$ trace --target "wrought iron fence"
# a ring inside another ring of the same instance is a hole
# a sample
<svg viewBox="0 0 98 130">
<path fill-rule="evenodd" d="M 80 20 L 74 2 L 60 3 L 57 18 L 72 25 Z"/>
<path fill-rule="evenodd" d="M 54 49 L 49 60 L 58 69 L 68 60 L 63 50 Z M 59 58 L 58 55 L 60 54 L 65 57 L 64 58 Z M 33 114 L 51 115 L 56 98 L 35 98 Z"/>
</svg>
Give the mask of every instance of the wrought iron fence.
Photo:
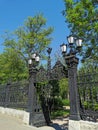
<svg viewBox="0 0 98 130">
<path fill-rule="evenodd" d="M 85 73 L 80 73 L 78 76 L 78 80 L 77 78 L 78 83 L 79 97 L 80 109 L 80 113 L 81 119 L 91 121 L 96 121 L 94 122 L 98 121 L 98 72 L 94 71 L 95 72 L 89 72 L 89 71 Z"/>
<path fill-rule="evenodd" d="M 22 82 L 10 83 L 9 83 L 5 85 L 0 85 L 0 106 L 14 108 L 23 109 L 27 110 L 28 100 L 28 92 L 29 88 L 28 88 L 29 86 L 27 85 L 29 85 L 27 81 L 23 82 L 25 81 L 20 81 Z"/>
</svg>

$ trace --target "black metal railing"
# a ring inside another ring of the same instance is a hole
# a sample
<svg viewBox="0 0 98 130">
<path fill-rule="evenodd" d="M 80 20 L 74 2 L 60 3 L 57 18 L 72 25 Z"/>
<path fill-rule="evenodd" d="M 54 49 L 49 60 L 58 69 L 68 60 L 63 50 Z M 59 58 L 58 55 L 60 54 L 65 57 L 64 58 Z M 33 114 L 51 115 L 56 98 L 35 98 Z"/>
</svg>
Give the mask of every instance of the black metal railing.
<svg viewBox="0 0 98 130">
<path fill-rule="evenodd" d="M 29 85 L 27 81 L 23 82 L 25 81 L 20 81 L 22 82 L 9 83 L 5 85 L 0 85 L 0 106 L 12 108 L 22 109 L 27 110 L 28 102 L 28 95 Z"/>
<path fill-rule="evenodd" d="M 95 72 L 89 72 L 89 71 L 85 73 L 80 73 L 78 76 L 78 83 L 79 97 L 80 109 L 80 113 L 81 119 L 91 121 L 96 121 L 94 122 L 98 121 L 98 72 L 94 71 Z"/>
</svg>

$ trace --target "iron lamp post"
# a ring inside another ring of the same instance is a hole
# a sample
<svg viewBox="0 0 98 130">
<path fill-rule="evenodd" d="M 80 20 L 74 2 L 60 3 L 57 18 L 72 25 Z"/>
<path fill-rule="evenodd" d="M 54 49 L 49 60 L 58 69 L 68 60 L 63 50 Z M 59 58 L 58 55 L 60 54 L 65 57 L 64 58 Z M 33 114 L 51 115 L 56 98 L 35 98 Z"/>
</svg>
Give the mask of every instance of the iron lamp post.
<svg viewBox="0 0 98 130">
<path fill-rule="evenodd" d="M 68 44 L 64 44 L 64 43 L 60 46 L 61 48 L 62 54 L 67 65 L 68 69 L 69 86 L 69 90 L 70 94 L 69 93 L 70 103 L 70 119 L 73 120 L 80 120 L 80 113 L 79 108 L 80 110 L 79 98 L 78 94 L 77 81 L 77 68 L 79 60 L 79 58 L 77 58 L 77 53 L 79 53 L 81 49 L 82 41 L 82 39 L 78 39 L 74 37 L 71 34 L 68 38 L 67 36 L 68 42 Z"/>
<path fill-rule="evenodd" d="M 33 54 L 32 54 L 30 59 L 28 60 L 29 70 L 29 99 L 28 108 L 30 113 L 29 120 L 29 124 L 32 125 L 33 125 L 33 120 L 34 112 L 36 112 L 36 99 L 35 101 L 36 97 L 36 79 L 37 67 L 39 63 L 40 57 L 35 53 Z"/>
</svg>

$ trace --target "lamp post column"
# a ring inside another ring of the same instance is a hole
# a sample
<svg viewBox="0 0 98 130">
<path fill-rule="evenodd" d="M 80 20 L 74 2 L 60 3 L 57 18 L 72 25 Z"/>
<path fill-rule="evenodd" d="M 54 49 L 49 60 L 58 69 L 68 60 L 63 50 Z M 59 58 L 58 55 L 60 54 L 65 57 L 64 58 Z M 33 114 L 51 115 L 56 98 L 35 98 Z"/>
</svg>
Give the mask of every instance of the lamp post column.
<svg viewBox="0 0 98 130">
<path fill-rule="evenodd" d="M 70 120 L 80 120 L 80 113 L 79 108 L 80 110 L 79 101 L 78 91 L 77 84 L 77 72 L 78 58 L 77 58 L 74 56 L 70 56 L 66 58 L 65 58 L 67 66 L 68 66 L 68 71 L 69 85 L 69 89 L 70 95 L 69 93 L 70 103 Z"/>
<path fill-rule="evenodd" d="M 30 67 L 29 66 L 29 71 L 32 71 L 30 72 L 29 73 L 29 77 L 30 75 L 29 80 L 29 102 L 28 107 L 30 115 L 29 118 L 29 124 L 32 125 L 33 125 L 33 121 L 32 123 L 33 119 L 33 117 L 35 106 L 34 107 L 34 103 L 35 105 L 34 100 L 36 96 L 34 82 L 35 82 L 34 78 L 36 77 L 36 70 L 35 70 Z"/>
<path fill-rule="evenodd" d="M 36 109 L 35 111 L 37 102 L 36 99 L 36 87 L 35 89 L 36 85 L 35 87 L 36 82 L 36 78 L 37 68 L 36 68 L 39 62 L 39 58 L 40 59 L 38 55 L 34 53 L 34 55 L 33 53 L 31 59 L 28 60 L 29 68 L 29 96 L 28 94 L 29 98 L 28 105 L 28 110 L 30 114 L 29 117 L 29 124 L 32 125 L 33 125 L 34 122 L 33 121 L 34 116 Z"/>
<path fill-rule="evenodd" d="M 37 75 L 38 69 L 37 67 L 39 63 L 40 57 L 39 58 L 38 54 L 34 54 L 36 53 L 32 54 L 32 59 L 29 59 L 28 63 L 29 65 L 29 77 L 30 75 L 29 80 L 29 101 L 28 106 L 30 107 L 28 107 L 30 115 L 29 116 L 29 124 L 35 126 L 39 127 L 40 126 L 46 125 L 46 122 L 42 111 L 40 105 L 38 101 L 37 94 L 37 89 L 36 91 L 37 83 L 36 85 L 37 81 L 36 77 Z"/>
<path fill-rule="evenodd" d="M 68 72 L 69 84 L 69 90 L 70 106 L 70 120 L 78 120 L 82 119 L 80 117 L 80 110 L 79 95 L 77 85 L 77 67 L 79 60 L 76 55 L 76 54 L 80 52 L 81 50 L 82 39 L 80 38 L 73 37 L 71 34 L 68 38 L 67 36 L 68 42 L 68 44 L 64 44 L 64 42 L 61 46 L 62 53 L 68 68 Z"/>
</svg>

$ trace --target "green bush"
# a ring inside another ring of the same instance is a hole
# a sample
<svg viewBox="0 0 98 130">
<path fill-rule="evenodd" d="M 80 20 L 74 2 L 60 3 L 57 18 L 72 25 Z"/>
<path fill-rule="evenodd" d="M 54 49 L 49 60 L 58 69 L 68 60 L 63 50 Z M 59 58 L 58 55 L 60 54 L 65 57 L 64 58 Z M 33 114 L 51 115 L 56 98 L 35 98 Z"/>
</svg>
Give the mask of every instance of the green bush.
<svg viewBox="0 0 98 130">
<path fill-rule="evenodd" d="M 64 99 L 62 100 L 63 106 L 70 106 L 70 103 L 68 99 Z"/>
<path fill-rule="evenodd" d="M 84 107 L 87 108 L 88 103 L 85 101 L 84 103 Z"/>
<path fill-rule="evenodd" d="M 54 109 L 58 109 L 63 107 L 63 103 L 61 98 L 57 97 L 58 98 L 54 98 Z"/>
<path fill-rule="evenodd" d="M 89 102 L 85 101 L 84 104 L 84 108 L 87 109 L 98 110 L 98 103 L 94 102 L 94 106 L 92 103 L 93 102 Z"/>
<path fill-rule="evenodd" d="M 58 117 L 64 116 L 63 117 L 70 115 L 69 114 L 69 110 L 64 111 L 66 110 L 56 110 L 51 113 L 51 118 L 54 119 Z"/>
<path fill-rule="evenodd" d="M 65 110 L 64 111 L 63 106 L 69 106 L 69 101 L 70 100 L 66 99 L 61 100 L 63 99 L 59 97 L 55 97 L 57 98 L 54 98 L 54 107 L 51 113 L 51 117 L 52 119 L 60 116 L 68 116 L 69 115 L 69 111 L 71 110 Z"/>
<path fill-rule="evenodd" d="M 94 110 L 98 111 L 98 104 L 95 104 L 94 109 Z"/>
<path fill-rule="evenodd" d="M 63 99 L 59 97 L 55 98 L 54 99 L 54 109 L 57 109 L 55 110 L 63 108 L 63 106 L 70 106 L 69 100 L 67 99 Z"/>
<path fill-rule="evenodd" d="M 91 108 L 92 110 L 93 107 L 91 102 L 89 102 L 85 101 L 84 104 L 85 109 Z"/>
</svg>

